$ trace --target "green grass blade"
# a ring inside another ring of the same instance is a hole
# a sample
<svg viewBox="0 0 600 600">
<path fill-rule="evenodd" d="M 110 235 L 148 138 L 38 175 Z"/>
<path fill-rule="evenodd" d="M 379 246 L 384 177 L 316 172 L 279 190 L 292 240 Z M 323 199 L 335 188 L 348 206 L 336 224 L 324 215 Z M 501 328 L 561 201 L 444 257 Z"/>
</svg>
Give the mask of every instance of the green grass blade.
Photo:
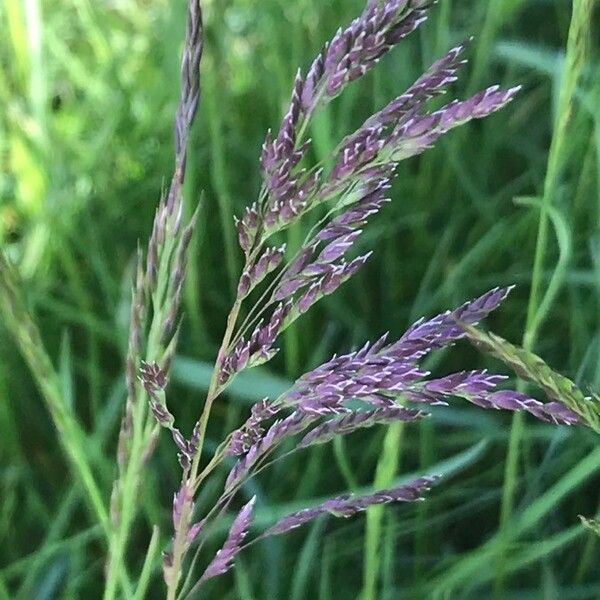
<svg viewBox="0 0 600 600">
<path fill-rule="evenodd" d="M 555 204 L 560 175 L 564 168 L 566 159 L 565 152 L 569 128 L 572 119 L 576 86 L 587 59 L 589 33 L 593 0 L 576 0 L 573 4 L 573 8 L 566 50 L 566 57 L 553 133 L 544 182 L 536 242 L 531 285 L 522 347 L 529 351 L 534 348 L 541 323 L 539 316 L 542 302 L 542 276 L 546 261 L 549 220 L 549 209 Z M 504 484 L 500 518 L 500 528 L 504 529 L 512 514 L 516 484 L 520 447 L 525 431 L 524 416 L 518 413 L 514 415 L 505 466 Z M 504 588 L 504 571 L 505 551 L 501 548 L 497 563 L 496 596 L 501 598 Z M 547 302 L 543 308 L 547 312 L 551 302 Z"/>
</svg>

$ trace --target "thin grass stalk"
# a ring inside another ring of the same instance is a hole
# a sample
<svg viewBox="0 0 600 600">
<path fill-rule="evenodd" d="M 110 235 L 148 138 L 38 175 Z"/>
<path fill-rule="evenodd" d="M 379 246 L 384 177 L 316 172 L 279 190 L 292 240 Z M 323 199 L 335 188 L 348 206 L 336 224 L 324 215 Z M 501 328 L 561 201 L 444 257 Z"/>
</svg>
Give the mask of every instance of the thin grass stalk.
<svg viewBox="0 0 600 600">
<path fill-rule="evenodd" d="M 333 439 L 333 449 L 336 462 L 339 471 L 343 477 L 348 489 L 353 492 L 359 488 L 359 484 L 349 459 L 347 455 L 346 446 L 344 439 L 339 437 Z"/>
<path fill-rule="evenodd" d="M 188 260 L 188 268 L 185 282 L 184 305 L 184 311 L 189 322 L 190 338 L 194 347 L 204 347 L 207 342 L 207 330 L 203 313 L 199 308 L 201 304 L 202 285 L 204 282 L 200 257 L 201 253 L 201 245 L 200 241 L 203 237 L 204 233 L 201 227 L 203 223 L 203 196 L 201 192 L 199 204 L 198 229 L 197 233 L 190 245 Z M 186 189 L 191 190 L 198 189 L 197 174 L 192 169 L 186 179 Z M 193 213 L 190 207 L 186 206 L 186 218 L 190 219 Z M 195 157 L 192 155 L 192 163 Z"/>
<path fill-rule="evenodd" d="M 293 324 L 284 331 L 284 347 L 285 373 L 291 378 L 296 377 L 300 369 L 301 351 L 301 345 L 299 332 L 297 324 Z M 292 59 L 290 65 L 284 65 L 282 60 L 278 60 L 278 66 L 277 70 L 280 90 L 285 90 L 285 96 L 282 98 L 284 105 L 287 100 L 288 74 L 293 72 L 295 66 L 301 62 L 301 54 L 300 50 L 305 42 L 304 36 L 302 34 L 302 28 L 297 26 L 293 38 Z M 287 248 L 294 253 L 300 249 L 302 245 L 304 226 L 299 223 L 289 228 L 286 237 Z M 283 57 L 283 52 L 284 48 L 280 48 L 278 54 Z M 300 137 L 304 136 L 303 131 Z M 310 126 L 307 122 L 306 127 Z M 279 39 L 281 42 L 281 35 Z"/>
<path fill-rule="evenodd" d="M 151 538 L 146 555 L 133 599 L 134 600 L 143 600 L 146 596 L 148 587 L 150 583 L 159 549 L 160 535 L 159 528 L 154 525 Z"/>
<path fill-rule="evenodd" d="M 482 84 L 494 47 L 495 39 L 510 16 L 520 8 L 524 0 L 506 0 L 502 2 L 489 2 L 485 10 L 481 27 L 475 38 L 476 49 L 473 53 L 471 76 L 466 86 L 466 92 L 470 95 Z M 442 198 L 452 184 L 453 172 L 452 161 L 444 160 L 441 165 L 437 164 L 433 168 L 442 170 L 436 176 L 435 195 Z M 448 151 L 450 156 L 455 154 L 459 157 L 462 150 L 468 143 L 467 139 L 470 132 L 460 129 L 449 143 L 452 149 Z M 447 19 L 449 11 L 444 2 L 441 7 Z M 424 160 L 425 164 L 431 164 L 431 161 Z"/>
<path fill-rule="evenodd" d="M 361 593 L 361 600 L 376 600 L 380 597 L 378 593 L 378 585 L 380 577 L 381 564 L 380 549 L 382 537 L 382 526 L 384 514 L 384 506 L 374 506 L 367 510 L 366 519 L 363 570 L 363 585 Z M 377 465 L 374 484 L 374 489 L 382 489 L 390 486 L 394 480 L 399 466 L 401 452 L 404 423 L 391 424 L 385 434 L 382 453 Z"/>
<path fill-rule="evenodd" d="M 428 520 L 431 516 L 430 509 L 428 503 L 422 503 L 417 509 L 417 521 L 415 539 L 415 558 L 414 577 L 418 586 L 422 585 L 423 581 L 425 563 L 425 559 L 431 551 L 432 539 L 432 531 L 428 524 Z M 421 469 L 427 471 L 435 462 L 435 455 L 436 439 L 434 425 L 432 421 L 428 420 L 421 423 L 419 427 L 419 461 Z"/>
<path fill-rule="evenodd" d="M 285 365 L 285 372 L 289 378 L 293 378 L 297 375 L 300 368 L 300 338 L 297 324 L 293 324 L 284 331 Z M 289 228 L 287 232 L 287 247 L 295 252 L 301 248 L 302 240 L 302 229 L 300 223 Z"/>
<path fill-rule="evenodd" d="M 539 330 L 558 291 L 557 286 L 551 291 L 552 297 L 542 297 L 543 272 L 546 262 L 550 209 L 554 204 L 560 176 L 567 159 L 565 152 L 568 131 L 574 106 L 575 90 L 587 58 L 591 19 L 594 0 L 576 0 L 573 5 L 566 50 L 566 58 L 554 128 L 550 149 L 541 202 L 529 300 L 525 327 L 522 344 L 528 352 L 534 349 Z M 518 475 L 518 465 L 520 454 L 520 446 L 525 433 L 524 414 L 516 413 L 513 417 L 505 466 L 503 492 L 500 517 L 500 532 L 505 531 L 512 516 Z M 495 597 L 502 597 L 504 588 L 504 574 L 506 559 L 506 544 L 500 544 L 495 589 Z M 542 304 L 545 309 L 543 314 L 539 311 Z"/>
<path fill-rule="evenodd" d="M 435 45 L 436 55 L 441 55 L 446 47 L 448 47 L 451 28 L 451 17 L 453 9 L 453 0 L 440 0 L 438 10 L 438 16 L 435 39 Z"/>
<path fill-rule="evenodd" d="M 361 596 L 361 600 L 376 600 L 378 596 L 378 587 L 381 576 L 381 549 L 383 537 L 382 533 L 385 510 L 385 506 L 374 506 L 367 510 L 365 521 L 363 556 L 363 574 Z M 403 429 L 403 423 L 391 424 L 385 433 L 383 443 L 382 452 L 378 460 L 374 481 L 374 485 L 376 489 L 388 487 L 394 479 L 398 469 L 400 458 Z M 381 75 L 379 71 L 374 72 L 374 109 L 384 104 L 381 82 Z M 393 304 L 396 297 L 399 278 L 392 276 L 391 281 L 384 284 L 387 301 Z M 387 245 L 388 257 L 395 257 L 397 250 L 394 240 L 390 239 Z M 439 24 L 445 15 L 439 15 Z M 392 264 L 396 263 L 393 258 Z"/>
</svg>

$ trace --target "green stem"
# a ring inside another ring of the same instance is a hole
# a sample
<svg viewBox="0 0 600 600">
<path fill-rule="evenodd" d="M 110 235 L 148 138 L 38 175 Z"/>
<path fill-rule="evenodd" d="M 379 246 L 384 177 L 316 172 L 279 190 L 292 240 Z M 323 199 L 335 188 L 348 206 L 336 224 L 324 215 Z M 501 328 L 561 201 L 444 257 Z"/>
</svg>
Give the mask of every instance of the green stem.
<svg viewBox="0 0 600 600">
<path fill-rule="evenodd" d="M 430 512 L 430 506 L 428 502 L 424 502 L 417 507 L 417 524 L 415 538 L 415 563 L 414 576 L 418 586 L 422 583 L 424 568 L 424 557 L 428 556 L 432 544 L 431 540 L 436 531 L 428 526 L 428 519 Z M 433 421 L 429 419 L 420 423 L 419 432 L 419 445 L 420 467 L 423 471 L 427 471 L 435 462 L 435 443 L 436 439 Z"/>
<path fill-rule="evenodd" d="M 367 510 L 363 570 L 363 586 L 361 594 L 361 600 L 377 600 L 378 596 L 377 584 L 379 579 L 380 565 L 380 541 L 382 537 L 382 526 L 384 511 L 384 506 L 373 506 Z M 375 489 L 381 489 L 389 486 L 393 481 L 398 469 L 400 458 L 403 429 L 403 423 L 393 423 L 387 430 L 385 435 L 382 454 L 378 463 L 375 478 Z"/>
<path fill-rule="evenodd" d="M 155 525 L 148 548 L 137 587 L 134 595 L 133 600 L 142 600 L 145 598 L 154 566 L 154 562 L 158 552 L 160 538 L 159 533 L 159 529 Z"/>
<path fill-rule="evenodd" d="M 137 506 L 139 479 L 139 474 L 141 470 L 140 457 L 143 452 L 143 427 L 133 426 L 133 438 L 131 448 L 131 458 L 127 465 L 124 475 L 121 479 L 121 498 L 119 522 L 110 539 L 106 581 L 104 593 L 104 600 L 111 600 L 116 597 L 118 590 L 118 583 L 117 574 L 120 566 L 124 563 L 126 547 Z M 133 423 L 141 423 L 141 413 L 145 410 L 146 399 L 142 396 L 138 400 L 134 414 Z"/>
<path fill-rule="evenodd" d="M 530 352 L 534 348 L 543 319 L 538 315 L 542 302 L 547 307 L 553 298 L 542 298 L 542 286 L 548 240 L 550 211 L 555 201 L 559 178 L 566 159 L 565 149 L 577 82 L 586 61 L 591 14 L 594 0 L 576 0 L 573 5 L 572 15 L 567 42 L 565 68 L 563 74 L 553 136 L 551 143 L 541 202 L 529 300 L 523 342 L 523 347 Z M 513 418 L 505 468 L 504 483 L 500 519 L 500 532 L 506 532 L 513 510 L 515 492 L 517 484 L 520 447 L 525 431 L 524 415 L 516 412 Z M 502 597 L 504 589 L 506 545 L 500 544 L 495 591 L 496 597 Z M 555 289 L 551 292 L 554 294 L 559 290 Z"/>
</svg>

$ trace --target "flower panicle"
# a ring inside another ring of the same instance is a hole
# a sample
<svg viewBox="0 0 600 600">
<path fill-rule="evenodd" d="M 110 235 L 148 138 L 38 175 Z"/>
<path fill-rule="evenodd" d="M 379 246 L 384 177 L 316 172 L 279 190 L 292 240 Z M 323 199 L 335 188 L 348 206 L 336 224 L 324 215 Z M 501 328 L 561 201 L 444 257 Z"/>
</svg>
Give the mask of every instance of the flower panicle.
<svg viewBox="0 0 600 600">
<path fill-rule="evenodd" d="M 403 93 L 365 121 L 361 127 L 342 141 L 331 171 L 325 174 L 321 168 L 307 169 L 302 164 L 311 143 L 302 139 L 302 134 L 314 112 L 340 93 L 347 84 L 359 78 L 376 64 L 380 58 L 424 21 L 431 2 L 389 0 L 382 3 L 369 4 L 361 16 L 353 21 L 346 29 L 340 29 L 316 57 L 304 78 L 300 71 L 296 74 L 290 103 L 277 134 L 268 132 L 263 148 L 261 159 L 265 195 L 237 223 L 240 236 L 240 244 L 246 253 L 259 241 L 264 241 L 277 231 L 289 226 L 318 204 L 338 195 L 346 196 L 345 202 L 351 201 L 353 188 L 357 182 L 391 178 L 398 162 L 421 153 L 448 131 L 473 119 L 485 117 L 506 105 L 518 91 L 518 87 L 505 90 L 492 86 L 463 101 L 452 101 L 434 112 L 427 112 L 426 106 L 429 100 L 447 91 L 448 86 L 456 80 L 458 71 L 466 62 L 462 56 L 470 40 L 458 44 L 437 61 Z"/>
<path fill-rule="evenodd" d="M 279 247 L 267 247 L 262 253 L 254 265 L 249 266 L 241 275 L 238 285 L 238 298 L 244 298 L 272 272 L 279 267 L 283 260 L 286 248 L 285 244 Z"/>
<path fill-rule="evenodd" d="M 327 174 L 320 168 L 307 169 L 301 165 L 311 142 L 301 139 L 304 129 L 316 107 L 332 98 L 347 84 L 371 68 L 382 56 L 423 21 L 431 2 L 390 0 L 382 3 L 369 3 L 361 16 L 335 35 L 316 58 L 305 78 L 299 70 L 294 81 L 290 103 L 277 134 L 268 132 L 261 157 L 264 186 L 262 195 L 236 221 L 240 245 L 246 256 L 246 264 L 238 285 L 238 299 L 242 300 L 275 269 L 282 267 L 260 312 L 275 308 L 275 314 L 283 307 L 285 315 L 275 328 L 259 321 L 252 336 L 235 338 L 220 366 L 219 383 L 224 386 L 240 370 L 262 364 L 276 355 L 275 338 L 321 299 L 335 291 L 365 264 L 371 252 L 350 259 L 346 256 L 354 246 L 369 218 L 378 212 L 389 199 L 386 195 L 398 162 L 425 149 L 444 133 L 468 120 L 486 116 L 511 100 L 518 88 L 503 90 L 494 85 L 464 101 L 453 101 L 431 113 L 426 112 L 426 104 L 432 98 L 445 92 L 465 62 L 463 54 L 469 40 L 455 46 L 429 68 L 409 89 L 367 120 L 356 132 L 343 140 L 331 170 Z M 284 261 L 285 248 L 261 247 L 271 235 L 294 222 L 317 204 L 336 198 L 329 222 L 321 222 L 311 239 L 306 240 L 295 257 L 286 265 Z"/>
<path fill-rule="evenodd" d="M 405 398 L 412 402 L 433 405 L 445 405 L 451 397 L 461 397 L 481 407 L 528 412 L 539 419 L 562 424 L 573 424 L 579 421 L 576 413 L 559 400 L 542 403 L 519 392 L 496 389 L 507 377 L 482 371 L 462 371 L 435 379 L 427 379 L 429 372 L 418 363 L 432 351 L 451 344 L 466 335 L 459 322 L 477 323 L 500 305 L 509 293 L 510 288 L 494 288 L 485 294 L 462 305 L 453 311 L 447 311 L 427 320 L 418 320 L 397 342 L 387 343 L 387 335 L 372 344 L 367 343 L 360 350 L 333 358 L 299 378 L 291 389 L 282 396 L 281 403 L 299 412 L 322 417 L 334 415 L 342 415 L 339 419 L 322 425 L 325 434 L 337 427 L 344 429 L 347 424 L 370 422 L 369 417 L 351 409 L 349 402 L 359 400 L 366 406 L 365 410 L 379 416 L 398 408 L 398 399 Z M 307 435 L 309 440 L 317 433 L 312 432 Z"/>
<path fill-rule="evenodd" d="M 249 339 L 241 336 L 223 360 L 219 368 L 219 382 L 222 387 L 236 374 L 245 369 L 260 365 L 272 359 L 278 351 L 274 346 L 276 340 L 292 307 L 289 302 L 280 302 L 275 308 L 268 322 L 260 320 L 257 324 Z"/>
<path fill-rule="evenodd" d="M 267 397 L 253 405 L 251 411 L 251 415 L 244 425 L 232 433 L 230 442 L 227 451 L 228 455 L 239 456 L 247 453 L 253 445 L 259 442 L 264 433 L 264 422 L 276 415 L 280 410 L 281 407 L 276 403 L 269 402 Z"/>
<path fill-rule="evenodd" d="M 302 105 L 307 114 L 311 114 L 317 108 L 339 95 L 349 83 L 360 78 L 377 64 L 382 57 L 426 20 L 426 12 L 432 2 L 397 0 L 390 0 L 382 4 L 370 2 L 360 17 L 356 18 L 348 27 L 339 30 L 314 61 L 307 75 L 307 82 L 302 97 Z"/>
<path fill-rule="evenodd" d="M 298 444 L 298 448 L 305 448 L 309 446 L 326 443 L 339 436 L 347 435 L 363 428 L 367 428 L 377 425 L 390 424 L 396 422 L 413 422 L 427 416 L 427 412 L 396 406 L 387 406 L 370 410 L 355 411 L 326 421 L 314 428 L 302 438 Z"/>
<path fill-rule="evenodd" d="M 397 422 L 414 422 L 428 415 L 422 405 L 446 404 L 454 395 L 490 408 L 528 411 L 539 418 L 567 423 L 574 419 L 565 406 L 537 401 L 497 388 L 504 378 L 482 371 L 465 371 L 432 380 L 420 361 L 432 351 L 451 345 L 466 335 L 462 324 L 474 325 L 498 307 L 510 290 L 497 288 L 453 310 L 414 324 L 398 341 L 389 342 L 386 335 L 354 352 L 335 357 L 300 377 L 289 390 L 272 402 L 265 398 L 253 406 L 249 418 L 225 440 L 203 471 L 198 468 L 211 405 L 238 373 L 271 360 L 278 353 L 277 339 L 287 327 L 358 272 L 372 253 L 361 247 L 363 229 L 389 200 L 388 193 L 399 161 L 425 151 L 448 131 L 471 120 L 486 117 L 510 102 L 519 88 L 489 87 L 464 100 L 452 100 L 434 111 L 427 107 L 430 100 L 446 92 L 465 63 L 466 41 L 449 50 L 412 85 L 343 138 L 326 165 L 312 165 L 311 140 L 305 138 L 314 114 L 375 66 L 381 58 L 425 21 L 432 0 L 368 0 L 363 13 L 326 43 L 306 72 L 299 70 L 294 79 L 289 104 L 278 129 L 267 133 L 259 161 L 263 183 L 258 199 L 234 220 L 245 262 L 203 413 L 189 440 L 176 428 L 163 396 L 174 346 L 188 247 L 194 225 L 182 226 L 181 185 L 185 171 L 185 142 L 201 91 L 193 76 L 201 55 L 201 22 L 189 24 L 186 39 L 200 41 L 183 54 L 181 101 L 176 120 L 176 173 L 170 189 L 158 208 L 147 258 L 146 290 L 154 291 L 165 264 L 174 265 L 160 305 L 161 341 L 169 351 L 141 365 L 140 374 L 155 420 L 170 431 L 178 447 L 185 478 L 173 504 L 174 550 L 165 556 L 164 566 L 171 592 L 178 587 L 182 560 L 189 545 L 202 533 L 208 519 L 226 509 L 244 482 L 270 463 L 270 456 L 286 441 L 295 449 L 321 444 L 365 428 Z M 325 513 L 348 517 L 373 505 L 420 499 L 436 477 L 423 477 L 402 486 L 363 496 L 341 496 L 283 519 L 264 535 L 286 532 Z M 230 570 L 251 525 L 254 498 L 237 514 L 225 542 L 196 585 Z M 194 495 L 203 479 L 227 456 L 237 457 L 212 512 L 192 526 Z M 288 259 L 285 246 L 275 246 L 271 238 L 325 202 L 329 206 L 294 256 Z M 241 325 L 237 323 L 249 296 L 258 295 L 258 285 L 264 291 Z M 162 254 L 174 235 L 179 241 L 171 246 L 171 262 Z M 191 1 L 190 15 L 198 6 Z"/>
<path fill-rule="evenodd" d="M 476 299 L 466 302 L 455 310 L 441 313 L 430 319 L 420 319 L 409 328 L 396 344 L 392 346 L 391 351 L 399 355 L 407 356 L 412 353 L 427 352 L 433 349 L 447 346 L 464 337 L 465 334 L 459 322 L 471 325 L 475 325 L 500 306 L 515 286 L 510 286 L 502 288 L 498 287 L 492 289 Z"/>
<path fill-rule="evenodd" d="M 242 549 L 242 545 L 248 533 L 252 523 L 252 518 L 256 497 L 254 496 L 241 509 L 237 515 L 230 529 L 226 540 L 224 544 L 207 567 L 201 577 L 199 582 L 203 582 L 211 578 L 224 574 L 232 568 L 236 557 Z"/>
<path fill-rule="evenodd" d="M 260 161 L 267 198 L 248 209 L 241 219 L 236 219 L 240 245 L 247 255 L 258 239 L 265 239 L 275 232 L 290 225 L 322 199 L 321 169 L 309 170 L 301 166 L 311 142 L 302 140 L 300 135 L 316 109 L 340 94 L 346 85 L 359 78 L 376 65 L 380 58 L 423 22 L 430 2 L 391 0 L 381 6 L 369 5 L 360 17 L 356 19 L 345 29 L 340 29 L 314 60 L 305 77 L 298 71 L 294 81 L 290 103 L 276 135 L 269 131 L 264 142 Z"/>
<path fill-rule="evenodd" d="M 323 515 L 327 514 L 337 517 L 347 518 L 365 510 L 372 506 L 397 502 L 415 502 L 423 499 L 423 495 L 439 480 L 439 476 L 425 476 L 395 488 L 378 491 L 372 494 L 357 496 L 349 494 L 335 497 L 315 507 L 302 510 L 291 514 L 281 519 L 260 537 L 266 537 L 283 534 L 306 524 Z"/>
<path fill-rule="evenodd" d="M 142 361 L 139 378 L 144 388 L 148 395 L 150 408 L 153 415 L 158 425 L 170 431 L 174 441 L 179 451 L 178 457 L 180 463 L 183 468 L 188 468 L 196 450 L 193 438 L 188 440 L 174 424 L 175 418 L 169 410 L 166 404 L 165 389 L 168 383 L 168 372 L 156 362 L 148 363 Z"/>
<path fill-rule="evenodd" d="M 269 454 L 283 441 L 303 432 L 316 421 L 316 417 L 296 410 L 286 417 L 275 421 L 261 438 L 251 445 L 245 455 L 238 460 L 228 475 L 225 485 L 226 491 L 231 491 L 251 474 L 252 469 Z"/>
</svg>

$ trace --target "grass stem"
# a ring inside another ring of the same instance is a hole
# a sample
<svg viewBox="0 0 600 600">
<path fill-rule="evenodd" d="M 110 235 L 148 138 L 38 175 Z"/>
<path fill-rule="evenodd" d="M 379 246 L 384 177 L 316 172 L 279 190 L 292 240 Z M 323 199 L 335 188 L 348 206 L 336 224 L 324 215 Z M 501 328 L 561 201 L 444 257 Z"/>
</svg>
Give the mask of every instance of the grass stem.
<svg viewBox="0 0 600 600">
<path fill-rule="evenodd" d="M 529 299 L 523 341 L 523 347 L 527 350 L 534 349 L 542 322 L 547 315 L 548 309 L 558 290 L 558 285 L 548 290 L 552 297 L 542 297 L 543 276 L 546 263 L 550 217 L 550 210 L 556 200 L 559 180 L 568 157 L 567 152 L 568 131 L 573 112 L 576 86 L 587 58 L 593 0 L 575 0 L 573 7 L 566 49 L 566 58 L 554 124 L 554 131 L 551 142 L 541 201 Z M 516 413 L 513 418 L 506 461 L 500 519 L 500 531 L 505 530 L 512 516 L 518 477 L 518 466 L 521 444 L 525 434 L 524 414 Z M 499 599 L 504 593 L 504 574 L 506 558 L 506 547 L 502 544 L 497 564 L 497 575 L 495 585 L 495 594 Z M 546 314 L 538 314 L 543 304 Z"/>
</svg>

